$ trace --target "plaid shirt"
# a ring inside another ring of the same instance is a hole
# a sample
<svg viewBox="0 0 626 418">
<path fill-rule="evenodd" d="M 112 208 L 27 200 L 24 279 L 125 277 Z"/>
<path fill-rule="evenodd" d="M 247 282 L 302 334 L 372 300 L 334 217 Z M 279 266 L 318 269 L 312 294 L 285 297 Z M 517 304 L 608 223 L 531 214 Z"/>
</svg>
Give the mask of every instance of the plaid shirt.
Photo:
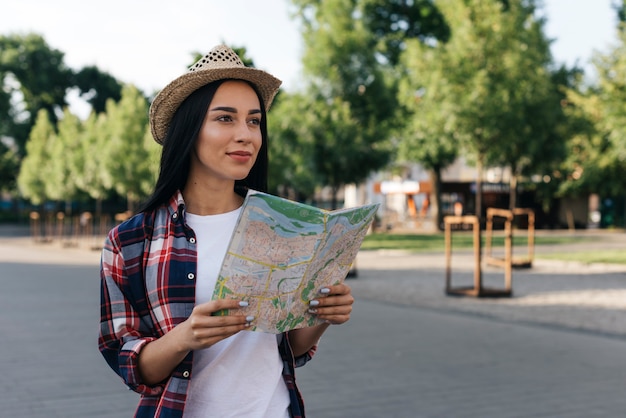
<svg viewBox="0 0 626 418">
<path fill-rule="evenodd" d="M 100 351 L 111 368 L 121 377 L 128 387 L 142 395 L 134 417 L 182 417 L 192 369 L 193 351 L 174 369 L 169 379 L 155 386 L 150 386 L 143 383 L 138 371 L 138 356 L 144 345 L 162 336 L 189 317 L 194 307 L 195 297 L 195 278 L 197 267 L 197 255 L 194 231 L 185 224 L 185 206 L 182 195 L 179 191 L 164 205 L 150 213 L 140 213 L 110 231 L 104 245 L 101 262 L 101 316 L 98 342 Z M 304 417 L 304 404 L 295 383 L 294 368 L 304 365 L 314 355 L 315 347 L 305 355 L 294 358 L 286 333 L 278 334 L 278 347 L 283 363 L 283 377 L 290 394 L 291 403 L 290 412 L 292 417 Z"/>
</svg>

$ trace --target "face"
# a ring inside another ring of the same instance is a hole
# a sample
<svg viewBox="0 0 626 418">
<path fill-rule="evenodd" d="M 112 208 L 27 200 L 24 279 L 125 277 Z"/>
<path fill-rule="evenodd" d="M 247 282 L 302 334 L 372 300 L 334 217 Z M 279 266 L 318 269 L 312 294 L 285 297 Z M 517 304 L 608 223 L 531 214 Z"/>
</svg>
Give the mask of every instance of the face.
<svg viewBox="0 0 626 418">
<path fill-rule="evenodd" d="M 210 105 L 197 140 L 191 162 L 190 179 L 204 183 L 232 183 L 245 178 L 254 164 L 262 144 L 261 121 L 262 115 L 259 99 L 255 92 L 250 85 L 242 81 L 226 81 L 218 88 Z"/>
</svg>

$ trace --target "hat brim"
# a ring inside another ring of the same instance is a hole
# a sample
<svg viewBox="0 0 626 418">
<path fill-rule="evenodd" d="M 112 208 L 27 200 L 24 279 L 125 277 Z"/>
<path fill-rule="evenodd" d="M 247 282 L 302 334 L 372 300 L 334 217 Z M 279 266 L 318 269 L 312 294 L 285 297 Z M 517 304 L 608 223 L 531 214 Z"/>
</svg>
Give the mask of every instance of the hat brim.
<svg viewBox="0 0 626 418">
<path fill-rule="evenodd" d="M 272 102 L 282 82 L 277 78 L 266 72 L 258 69 L 247 67 L 234 68 L 219 68 L 203 71 L 189 72 L 177 78 L 171 82 L 157 94 L 150 107 L 149 117 L 151 132 L 156 142 L 162 145 L 168 130 L 171 120 L 177 109 L 186 98 L 198 89 L 217 80 L 234 79 L 248 81 L 256 87 L 264 104 L 266 111 L 270 108 Z"/>
</svg>

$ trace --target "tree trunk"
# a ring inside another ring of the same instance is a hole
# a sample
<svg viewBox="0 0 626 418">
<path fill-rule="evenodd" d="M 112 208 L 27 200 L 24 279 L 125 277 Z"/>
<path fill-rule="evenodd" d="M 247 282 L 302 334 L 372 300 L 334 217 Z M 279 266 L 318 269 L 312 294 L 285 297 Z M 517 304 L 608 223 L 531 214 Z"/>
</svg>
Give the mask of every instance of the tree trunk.
<svg viewBox="0 0 626 418">
<path fill-rule="evenodd" d="M 333 210 L 337 209 L 338 201 L 337 195 L 338 193 L 339 187 L 335 186 L 332 186 L 331 189 L 331 210 Z"/>
<path fill-rule="evenodd" d="M 517 204 L 517 194 L 518 180 L 517 169 L 515 165 L 511 165 L 511 174 L 509 182 L 509 189 L 510 187 L 509 196 L 509 208 L 512 212 L 516 208 Z"/>
<path fill-rule="evenodd" d="M 480 222 L 482 219 L 482 178 L 484 163 L 484 156 L 482 153 L 478 155 L 477 162 L 477 170 L 476 189 L 475 194 L 476 192 L 475 209 L 475 214 Z"/>
<path fill-rule="evenodd" d="M 96 202 L 95 211 L 95 215 L 97 219 L 100 219 L 102 216 L 102 205 L 103 199 L 101 198 L 97 198 L 95 204 Z"/>
<path fill-rule="evenodd" d="M 441 174 L 441 169 L 438 167 L 431 170 L 431 190 L 429 198 L 430 209 L 434 215 L 435 225 L 436 229 L 441 229 L 443 225 L 443 214 L 441 210 L 442 206 L 441 185 L 442 185 Z"/>
<path fill-rule="evenodd" d="M 130 214 L 134 214 L 135 212 L 136 202 L 131 193 L 127 193 L 127 209 Z"/>
</svg>

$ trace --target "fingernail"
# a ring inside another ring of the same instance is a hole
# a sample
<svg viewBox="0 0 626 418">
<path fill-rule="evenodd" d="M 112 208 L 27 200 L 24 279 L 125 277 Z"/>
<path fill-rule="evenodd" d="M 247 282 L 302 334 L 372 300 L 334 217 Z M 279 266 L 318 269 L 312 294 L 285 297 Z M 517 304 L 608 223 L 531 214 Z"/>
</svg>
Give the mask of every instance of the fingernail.
<svg viewBox="0 0 626 418">
<path fill-rule="evenodd" d="M 251 322 L 256 318 L 253 316 L 247 316 L 246 319 L 247 322 Z"/>
<path fill-rule="evenodd" d="M 240 301 L 239 304 L 240 307 L 245 307 L 249 306 L 248 302 L 244 301 Z"/>
<path fill-rule="evenodd" d="M 320 289 L 320 293 L 325 294 L 326 294 L 330 293 L 330 289 L 325 287 L 325 288 Z"/>
<path fill-rule="evenodd" d="M 319 301 L 315 300 L 311 300 L 309 303 L 309 306 L 317 306 L 319 305 Z"/>
<path fill-rule="evenodd" d="M 308 312 L 312 314 L 316 314 L 317 313 L 317 309 L 308 309 Z"/>
</svg>

